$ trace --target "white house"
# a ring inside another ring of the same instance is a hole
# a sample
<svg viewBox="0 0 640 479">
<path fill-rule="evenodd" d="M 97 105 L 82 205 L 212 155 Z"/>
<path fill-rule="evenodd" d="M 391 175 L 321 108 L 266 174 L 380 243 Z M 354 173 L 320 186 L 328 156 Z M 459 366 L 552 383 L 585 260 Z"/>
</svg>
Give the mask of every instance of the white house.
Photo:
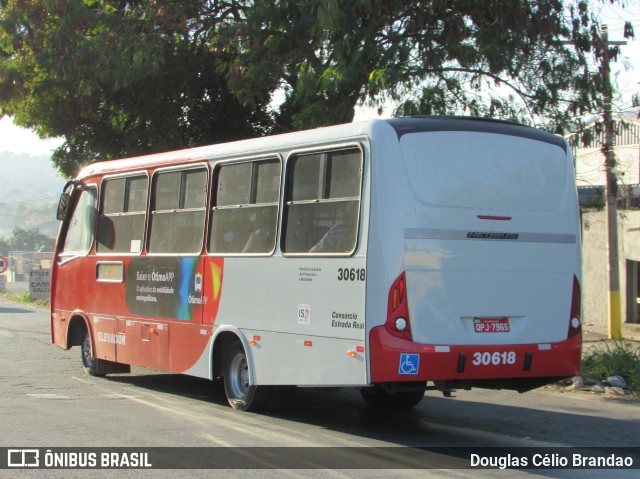
<svg viewBox="0 0 640 479">
<path fill-rule="evenodd" d="M 605 209 L 605 186 L 606 182 L 605 159 L 601 149 L 604 133 L 601 120 L 588 126 L 585 132 L 572 134 L 566 137 L 573 149 L 582 216 L 583 270 L 583 316 L 586 323 L 607 325 L 608 320 L 608 260 L 607 225 Z M 623 322 L 640 322 L 639 302 L 640 298 L 640 120 L 635 115 L 631 117 L 618 116 L 614 119 L 615 135 L 614 148 L 617 164 L 616 172 L 619 186 L 618 215 L 621 299 Z"/>
</svg>

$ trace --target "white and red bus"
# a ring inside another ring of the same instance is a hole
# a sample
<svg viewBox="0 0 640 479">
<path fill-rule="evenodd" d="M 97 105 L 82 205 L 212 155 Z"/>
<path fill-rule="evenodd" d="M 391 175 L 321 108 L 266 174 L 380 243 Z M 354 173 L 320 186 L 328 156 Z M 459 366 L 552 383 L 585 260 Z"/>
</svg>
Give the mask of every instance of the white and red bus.
<svg viewBox="0 0 640 479">
<path fill-rule="evenodd" d="M 212 379 L 223 378 L 229 403 L 238 410 L 263 410 L 279 404 L 291 386 L 359 387 L 367 403 L 384 409 L 417 405 L 428 386 L 447 393 L 454 388 L 486 387 L 528 390 L 578 373 L 581 348 L 581 267 L 579 213 L 571 152 L 563 138 L 525 126 L 487 119 L 447 117 L 418 117 L 355 123 L 257 139 L 93 164 L 84 168 L 65 189 L 59 209 L 61 224 L 51 282 L 52 342 L 65 349 L 80 345 L 83 365 L 93 376 L 128 371 L 130 364 Z"/>
</svg>

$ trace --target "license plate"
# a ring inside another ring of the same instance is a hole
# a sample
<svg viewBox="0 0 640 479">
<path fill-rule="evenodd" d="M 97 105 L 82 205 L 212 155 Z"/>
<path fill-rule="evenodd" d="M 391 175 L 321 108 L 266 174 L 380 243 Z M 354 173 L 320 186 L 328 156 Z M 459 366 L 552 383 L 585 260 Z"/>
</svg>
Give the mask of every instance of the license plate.
<svg viewBox="0 0 640 479">
<path fill-rule="evenodd" d="M 481 318 L 474 318 L 474 329 L 476 333 L 508 333 L 510 330 L 510 326 L 508 318 L 504 317 L 483 317 Z"/>
</svg>

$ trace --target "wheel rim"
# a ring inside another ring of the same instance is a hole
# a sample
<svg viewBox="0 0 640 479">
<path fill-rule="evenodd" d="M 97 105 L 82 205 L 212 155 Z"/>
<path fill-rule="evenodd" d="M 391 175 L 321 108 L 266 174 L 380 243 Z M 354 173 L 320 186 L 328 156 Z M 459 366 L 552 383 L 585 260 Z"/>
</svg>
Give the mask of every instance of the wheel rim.
<svg viewBox="0 0 640 479">
<path fill-rule="evenodd" d="M 249 387 L 249 381 L 248 366 L 246 358 L 243 354 L 236 354 L 232 360 L 229 369 L 229 388 L 234 398 L 241 399 L 246 395 Z"/>
</svg>

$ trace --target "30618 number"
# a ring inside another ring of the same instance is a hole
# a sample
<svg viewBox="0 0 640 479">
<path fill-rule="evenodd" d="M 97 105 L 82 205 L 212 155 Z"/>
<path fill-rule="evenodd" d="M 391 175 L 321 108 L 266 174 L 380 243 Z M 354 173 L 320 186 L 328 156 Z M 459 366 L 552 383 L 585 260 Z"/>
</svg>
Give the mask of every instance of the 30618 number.
<svg viewBox="0 0 640 479">
<path fill-rule="evenodd" d="M 338 268 L 338 274 L 337 279 L 340 281 L 365 281 L 366 275 L 365 268 Z"/>
<path fill-rule="evenodd" d="M 473 359 L 472 363 L 474 366 L 503 365 L 512 365 L 516 363 L 516 354 L 513 350 L 508 352 L 492 352 L 494 353 L 486 352 L 482 353 L 478 352 L 473 353 Z"/>
</svg>

